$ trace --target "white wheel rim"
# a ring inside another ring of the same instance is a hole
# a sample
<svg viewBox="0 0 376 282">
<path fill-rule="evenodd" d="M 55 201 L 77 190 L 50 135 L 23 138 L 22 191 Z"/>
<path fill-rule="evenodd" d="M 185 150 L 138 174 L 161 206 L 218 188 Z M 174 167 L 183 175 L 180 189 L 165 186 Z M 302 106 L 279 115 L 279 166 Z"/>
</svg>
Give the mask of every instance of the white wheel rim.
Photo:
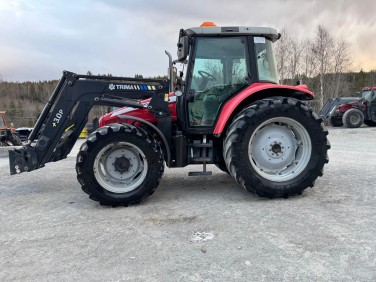
<svg viewBox="0 0 376 282">
<path fill-rule="evenodd" d="M 350 121 L 352 124 L 356 124 L 360 122 L 360 115 L 357 113 L 353 114 L 350 116 Z"/>
<path fill-rule="evenodd" d="M 250 162 L 257 174 L 268 180 L 276 182 L 282 182 L 290 180 L 298 176 L 306 167 L 310 159 L 312 151 L 312 144 L 309 134 L 303 125 L 295 120 L 284 117 L 279 117 L 267 120 L 258 126 L 253 133 L 250 139 L 248 147 L 248 153 Z"/>
<path fill-rule="evenodd" d="M 105 189 L 114 193 L 127 193 L 137 188 L 144 180 L 146 176 L 148 168 L 147 159 L 141 150 L 133 144 L 125 142 L 119 142 L 110 144 L 103 148 L 96 156 L 93 167 L 94 171 L 94 175 L 98 183 Z"/>
</svg>

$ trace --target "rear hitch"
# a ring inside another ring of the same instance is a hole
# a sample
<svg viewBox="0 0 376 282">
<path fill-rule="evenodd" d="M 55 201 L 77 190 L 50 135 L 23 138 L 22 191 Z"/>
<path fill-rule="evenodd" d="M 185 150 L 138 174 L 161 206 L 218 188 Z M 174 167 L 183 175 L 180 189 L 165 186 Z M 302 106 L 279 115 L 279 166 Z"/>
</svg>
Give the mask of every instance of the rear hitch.
<svg viewBox="0 0 376 282">
<path fill-rule="evenodd" d="M 30 171 L 37 169 L 38 160 L 37 159 L 37 154 L 34 149 L 34 148 L 28 146 L 24 146 L 20 149 L 14 149 L 9 151 L 10 175 L 11 174 L 12 175 Z"/>
</svg>

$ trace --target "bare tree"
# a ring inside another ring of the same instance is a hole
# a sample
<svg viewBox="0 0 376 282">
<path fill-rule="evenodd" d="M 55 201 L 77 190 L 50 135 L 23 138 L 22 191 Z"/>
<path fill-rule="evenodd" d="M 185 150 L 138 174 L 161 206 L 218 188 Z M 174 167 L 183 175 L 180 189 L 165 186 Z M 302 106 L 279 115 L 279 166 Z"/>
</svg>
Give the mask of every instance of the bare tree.
<svg viewBox="0 0 376 282">
<path fill-rule="evenodd" d="M 276 53 L 277 67 L 280 78 L 283 83 L 294 84 L 296 79 L 302 71 L 301 69 L 303 65 L 302 62 L 303 57 L 303 53 L 305 46 L 303 42 L 289 36 L 288 32 L 284 28 L 281 32 L 281 39 L 277 42 L 276 49 Z"/>
<path fill-rule="evenodd" d="M 277 68 L 279 75 L 280 79 L 282 82 L 286 79 L 287 79 L 289 55 L 289 52 L 290 38 L 286 29 L 282 29 L 281 32 L 281 37 L 277 42 L 275 48 L 277 64 Z"/>
<path fill-rule="evenodd" d="M 340 88 L 343 83 L 342 79 L 343 77 L 343 73 L 348 71 L 350 68 L 352 63 L 351 60 L 349 51 L 350 49 L 350 44 L 346 41 L 343 39 L 339 39 L 336 43 L 334 51 L 333 61 L 334 65 L 333 64 L 334 81 L 334 90 L 331 97 L 336 97 L 341 96 L 342 92 L 341 94 Z"/>
<path fill-rule="evenodd" d="M 302 43 L 295 39 L 291 40 L 290 39 L 289 54 L 290 52 L 289 61 L 289 75 L 291 79 L 291 84 L 294 84 L 295 80 L 298 75 L 301 65 L 301 59 L 304 48 Z"/>
<path fill-rule="evenodd" d="M 329 33 L 323 26 L 319 25 L 317 29 L 316 35 L 312 51 L 319 64 L 320 89 L 319 102 L 319 106 L 322 107 L 324 103 L 324 97 L 327 95 L 324 95 L 324 80 L 325 74 L 327 74 L 331 67 L 333 55 L 334 43 L 334 39 Z"/>
<path fill-rule="evenodd" d="M 370 82 L 371 86 L 376 86 L 376 69 L 374 69 L 370 71 Z"/>
<path fill-rule="evenodd" d="M 302 76 L 306 78 L 306 79 L 311 78 L 317 74 L 318 66 L 316 59 L 315 61 L 315 56 L 313 56 L 314 43 L 309 39 L 307 39 L 302 42 L 303 49 L 302 52 Z"/>
</svg>

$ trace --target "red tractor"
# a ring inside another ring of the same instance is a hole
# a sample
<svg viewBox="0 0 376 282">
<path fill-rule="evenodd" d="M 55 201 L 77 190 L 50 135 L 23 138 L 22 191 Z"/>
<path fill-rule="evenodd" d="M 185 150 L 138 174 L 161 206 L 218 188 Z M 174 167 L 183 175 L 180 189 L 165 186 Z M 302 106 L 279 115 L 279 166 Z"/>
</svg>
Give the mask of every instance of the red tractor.
<svg viewBox="0 0 376 282">
<path fill-rule="evenodd" d="M 326 117 L 322 117 L 327 120 L 328 120 L 331 125 L 335 127 L 343 126 L 343 125 L 349 128 L 356 128 L 360 127 L 363 123 L 369 126 L 376 126 L 376 87 L 366 87 L 362 89 L 361 98 L 353 97 L 332 99 L 328 100 L 328 101 L 320 112 L 320 116 L 323 116 L 323 113 L 326 113 Z"/>
<path fill-rule="evenodd" d="M 189 175 L 210 175 L 206 164 L 214 164 L 230 175 L 247 190 L 261 196 L 272 198 L 299 195 L 308 187 L 313 187 L 315 180 L 323 174 L 323 167 L 328 161 L 327 151 L 330 147 L 326 130 L 321 120 L 304 101 L 314 99 L 313 93 L 304 85 L 291 86 L 279 85 L 272 45 L 281 36 L 274 29 L 262 27 L 221 27 L 205 24 L 199 27 L 180 30 L 178 45 L 177 60 L 173 61 L 169 52 L 169 79 L 165 80 L 79 75 L 66 71 L 29 137 L 29 143 L 20 150 L 10 151 L 10 166 L 11 174 L 38 169 L 47 162 L 60 160 L 67 156 L 87 121 L 87 115 L 93 105 L 102 105 L 123 107 L 100 118 L 100 127 L 89 136 L 78 152 L 76 168 L 78 181 L 91 199 L 106 205 L 118 206 L 139 203 L 152 194 L 158 186 L 165 167 L 176 168 L 196 164 L 203 164 L 203 171 L 193 171 Z M 177 73 L 177 64 L 184 70 Z M 31 142 L 38 136 L 36 146 Z"/>
<path fill-rule="evenodd" d="M 0 146 L 18 146 L 22 145 L 22 143 L 17 133 L 16 134 L 16 130 L 11 123 L 11 127 L 8 127 L 8 126 L 5 119 L 5 111 L 0 111 Z"/>
</svg>

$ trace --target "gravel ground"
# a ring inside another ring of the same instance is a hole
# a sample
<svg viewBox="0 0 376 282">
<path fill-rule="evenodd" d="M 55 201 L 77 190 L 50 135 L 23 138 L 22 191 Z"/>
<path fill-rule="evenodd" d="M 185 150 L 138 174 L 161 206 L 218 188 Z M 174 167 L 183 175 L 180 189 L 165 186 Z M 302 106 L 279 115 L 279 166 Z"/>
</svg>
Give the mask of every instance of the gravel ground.
<svg viewBox="0 0 376 282">
<path fill-rule="evenodd" d="M 32 172 L 10 177 L 7 159 L 0 157 L 0 281 L 236 281 L 376 281 L 376 188 L 375 174 L 376 160 L 376 128 L 363 127 L 358 129 L 346 129 L 330 128 L 329 139 L 332 145 L 329 155 L 331 161 L 325 168 L 324 176 L 317 180 L 315 188 L 306 190 L 303 195 L 286 199 L 263 199 L 247 192 L 237 185 L 231 177 L 212 166 L 213 177 L 188 177 L 187 172 L 201 168 L 189 167 L 182 169 L 166 169 L 162 182 L 154 195 L 141 205 L 115 208 L 103 207 L 92 201 L 81 190 L 76 178 L 74 151 L 66 160 L 49 164 L 45 168 Z"/>
</svg>

